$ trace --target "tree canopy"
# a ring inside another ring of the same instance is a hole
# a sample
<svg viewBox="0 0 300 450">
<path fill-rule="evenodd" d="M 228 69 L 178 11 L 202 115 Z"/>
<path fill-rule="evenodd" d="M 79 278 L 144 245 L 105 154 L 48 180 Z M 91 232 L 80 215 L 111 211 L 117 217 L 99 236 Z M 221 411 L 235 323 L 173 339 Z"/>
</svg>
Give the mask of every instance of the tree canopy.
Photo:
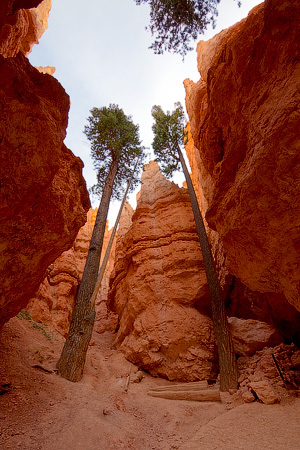
<svg viewBox="0 0 300 450">
<path fill-rule="evenodd" d="M 152 107 L 152 115 L 155 121 L 152 127 L 154 135 L 152 145 L 156 158 L 154 159 L 160 163 L 161 170 L 167 178 L 171 178 L 174 172 L 181 170 L 180 160 L 178 153 L 178 147 L 182 149 L 187 140 L 187 134 L 185 130 L 186 120 L 183 108 L 181 104 L 178 102 L 174 104 L 175 110 L 171 113 L 170 111 L 164 112 L 161 107 L 156 105 Z"/>
<path fill-rule="evenodd" d="M 204 32 L 209 24 L 215 25 L 215 20 L 218 14 L 217 10 L 217 6 L 220 0 L 135 0 L 137 5 L 148 3 L 150 7 L 150 24 L 148 28 L 155 39 L 153 43 L 150 47 L 156 54 L 161 54 L 165 51 L 178 53 L 184 57 L 188 51 L 192 49 L 189 44 L 191 40 L 195 40 L 199 34 Z"/>
<path fill-rule="evenodd" d="M 139 136 L 139 126 L 133 123 L 131 116 L 126 116 L 124 112 L 118 105 L 110 104 L 109 107 L 94 108 L 90 111 L 91 115 L 87 118 L 89 124 L 85 127 L 84 132 L 91 144 L 91 154 L 95 168 L 97 172 L 97 182 L 91 189 L 93 193 L 99 196 L 102 194 L 109 170 L 112 162 L 117 162 L 118 168 L 114 181 L 112 197 L 119 200 L 124 192 L 126 183 L 132 173 L 134 166 L 136 157 L 140 157 L 139 163 L 132 181 L 130 191 L 133 191 L 139 182 L 139 173 L 143 163 L 144 148 L 141 144 Z"/>
</svg>

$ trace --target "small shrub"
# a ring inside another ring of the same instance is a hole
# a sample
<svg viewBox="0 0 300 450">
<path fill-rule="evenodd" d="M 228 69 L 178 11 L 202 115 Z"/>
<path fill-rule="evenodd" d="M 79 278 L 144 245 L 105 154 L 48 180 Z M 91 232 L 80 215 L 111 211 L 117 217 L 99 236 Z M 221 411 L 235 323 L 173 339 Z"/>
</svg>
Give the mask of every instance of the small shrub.
<svg viewBox="0 0 300 450">
<path fill-rule="evenodd" d="M 33 322 L 32 327 L 33 328 L 40 330 L 45 337 L 50 341 L 51 341 L 53 336 L 52 336 L 46 332 L 45 328 L 43 327 L 46 326 L 47 326 L 47 324 L 43 324 L 41 325 L 36 322 Z"/>
<path fill-rule="evenodd" d="M 26 310 L 21 310 L 17 316 L 20 320 L 24 319 L 28 320 L 32 322 L 32 328 L 34 328 L 41 331 L 46 338 L 50 341 L 52 340 L 53 336 L 46 332 L 45 327 L 49 326 L 48 325 L 44 323 L 38 324 L 40 323 L 35 322 L 30 315 Z"/>
<path fill-rule="evenodd" d="M 25 310 L 21 310 L 17 316 L 20 319 L 32 320 L 32 319 L 29 313 Z"/>
</svg>

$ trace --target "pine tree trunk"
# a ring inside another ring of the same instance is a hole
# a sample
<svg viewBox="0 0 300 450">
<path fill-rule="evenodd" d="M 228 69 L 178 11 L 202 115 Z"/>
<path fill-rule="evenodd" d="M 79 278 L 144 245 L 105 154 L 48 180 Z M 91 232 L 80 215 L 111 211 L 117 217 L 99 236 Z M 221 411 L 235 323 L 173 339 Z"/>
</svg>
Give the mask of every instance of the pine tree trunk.
<svg viewBox="0 0 300 450">
<path fill-rule="evenodd" d="M 57 368 L 60 374 L 65 378 L 74 382 L 79 381 L 82 377 L 88 347 L 92 334 L 95 318 L 95 311 L 91 309 L 90 299 L 96 283 L 100 262 L 107 217 L 114 180 L 118 169 L 118 160 L 112 162 L 106 180 L 101 199 L 100 205 L 98 210 L 91 240 L 84 270 L 81 282 L 77 295 L 69 331 L 59 360 L 57 364 Z"/>
<path fill-rule="evenodd" d="M 211 301 L 212 310 L 212 314 L 217 344 L 219 356 L 220 376 L 220 390 L 225 391 L 237 389 L 238 381 L 238 373 L 237 366 L 233 344 L 229 330 L 225 309 L 225 305 L 221 295 L 220 287 L 215 265 L 202 216 L 199 207 L 197 199 L 190 176 L 181 151 L 178 146 L 178 152 L 187 184 L 195 220 L 201 248 L 208 284 Z"/>
<path fill-rule="evenodd" d="M 118 226 L 122 213 L 130 187 L 132 181 L 134 176 L 135 171 L 139 161 L 139 158 L 137 158 L 132 174 L 128 182 L 126 190 L 124 194 L 122 202 L 120 206 L 118 214 L 111 234 L 101 266 L 99 272 L 98 272 L 96 281 L 93 292 L 90 299 L 91 306 L 91 310 L 94 308 L 97 295 L 100 288 L 107 264 L 110 254 L 113 242 L 115 238 Z"/>
</svg>

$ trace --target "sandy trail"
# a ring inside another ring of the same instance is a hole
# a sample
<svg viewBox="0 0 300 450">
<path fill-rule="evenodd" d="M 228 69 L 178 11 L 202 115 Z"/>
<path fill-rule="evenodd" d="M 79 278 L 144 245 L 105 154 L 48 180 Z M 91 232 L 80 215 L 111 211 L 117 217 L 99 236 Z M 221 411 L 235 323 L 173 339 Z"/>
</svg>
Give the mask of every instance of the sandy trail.
<svg viewBox="0 0 300 450">
<path fill-rule="evenodd" d="M 261 449 L 284 450 L 298 450 L 300 446 L 300 398 L 286 398 L 280 405 L 246 404 L 230 403 L 230 399 L 225 403 L 176 401 L 151 397 L 146 394 L 151 387 L 170 384 L 167 380 L 152 377 L 146 374 L 140 383 L 129 383 L 129 392 L 125 392 L 126 378 L 131 369 L 132 376 L 137 369 L 124 359 L 123 355 L 110 349 L 112 334 L 99 335 L 95 333 L 89 351 L 83 380 L 78 383 L 68 382 L 54 372 L 48 373 L 34 366 L 41 366 L 50 370 L 54 368 L 63 344 L 63 338 L 44 327 L 51 340 L 46 337 L 41 329 L 33 328 L 33 322 L 25 319 L 14 318 L 4 328 L 0 342 L 1 365 L 0 370 L 0 384 L 7 392 L 0 396 L 0 448 L 4 450 L 82 450 L 195 450 L 230 449 L 257 450 Z"/>
</svg>

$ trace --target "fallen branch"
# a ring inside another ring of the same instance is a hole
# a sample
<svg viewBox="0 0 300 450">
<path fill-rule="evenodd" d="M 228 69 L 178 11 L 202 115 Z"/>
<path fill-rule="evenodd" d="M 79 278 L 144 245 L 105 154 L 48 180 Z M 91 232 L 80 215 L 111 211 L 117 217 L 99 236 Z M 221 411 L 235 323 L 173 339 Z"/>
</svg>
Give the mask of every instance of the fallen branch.
<svg viewBox="0 0 300 450">
<path fill-rule="evenodd" d="M 208 384 L 206 380 L 202 380 L 204 381 L 185 383 L 183 383 L 176 385 L 158 386 L 160 387 L 151 388 L 151 391 L 163 391 L 167 390 L 174 391 L 184 391 L 188 390 L 190 391 L 202 389 L 208 389 Z"/>
<path fill-rule="evenodd" d="M 149 391 L 148 394 L 153 397 L 157 397 L 167 399 L 179 400 L 196 401 L 221 401 L 220 394 L 219 390 L 211 389 L 201 390 L 199 389 L 194 391 L 187 390 L 177 391 L 168 390 L 162 391 Z"/>
<path fill-rule="evenodd" d="M 292 390 L 294 391 L 296 387 L 296 391 L 299 391 L 298 387 L 296 383 L 289 381 L 291 380 L 286 379 L 286 376 L 283 376 L 283 374 L 276 359 L 274 354 L 272 352 L 272 356 L 278 372 L 283 382 L 286 389 L 290 391 Z"/>
</svg>

